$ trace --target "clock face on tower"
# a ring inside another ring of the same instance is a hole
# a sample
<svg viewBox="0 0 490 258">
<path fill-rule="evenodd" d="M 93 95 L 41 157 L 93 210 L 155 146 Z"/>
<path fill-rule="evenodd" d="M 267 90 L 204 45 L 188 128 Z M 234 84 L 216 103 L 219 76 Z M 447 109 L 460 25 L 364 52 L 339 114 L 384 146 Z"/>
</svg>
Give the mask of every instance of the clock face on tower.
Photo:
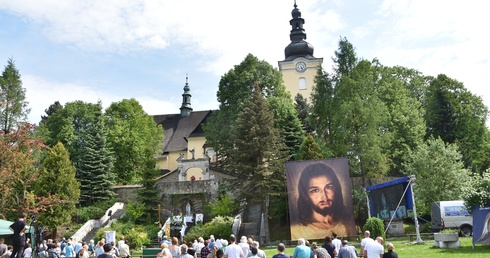
<svg viewBox="0 0 490 258">
<path fill-rule="evenodd" d="M 301 61 L 301 62 L 296 63 L 295 70 L 298 72 L 302 72 L 306 71 L 306 63 Z"/>
</svg>

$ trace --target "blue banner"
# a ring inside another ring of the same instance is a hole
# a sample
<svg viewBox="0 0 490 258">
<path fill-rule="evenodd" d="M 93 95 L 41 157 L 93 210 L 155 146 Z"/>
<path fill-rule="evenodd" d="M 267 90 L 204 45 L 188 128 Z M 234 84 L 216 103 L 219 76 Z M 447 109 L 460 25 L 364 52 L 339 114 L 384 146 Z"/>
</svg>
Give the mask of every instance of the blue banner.
<svg viewBox="0 0 490 258">
<path fill-rule="evenodd" d="M 483 207 L 475 207 L 473 210 L 473 241 L 472 239 L 473 244 L 490 244 L 490 206 Z"/>
</svg>

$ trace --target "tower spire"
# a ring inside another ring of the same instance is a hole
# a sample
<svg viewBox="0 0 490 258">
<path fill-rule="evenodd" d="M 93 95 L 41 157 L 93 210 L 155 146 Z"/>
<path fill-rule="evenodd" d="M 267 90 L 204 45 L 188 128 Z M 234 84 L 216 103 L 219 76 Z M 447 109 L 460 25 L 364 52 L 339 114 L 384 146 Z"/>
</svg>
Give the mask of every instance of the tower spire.
<svg viewBox="0 0 490 258">
<path fill-rule="evenodd" d="M 294 8 L 291 13 L 292 17 L 290 24 L 292 28 L 290 32 L 290 38 L 291 42 L 285 49 L 285 60 L 293 60 L 298 57 L 304 57 L 308 59 L 314 58 L 313 54 L 314 50 L 313 46 L 304 40 L 307 38 L 305 31 L 303 27 L 305 20 L 301 16 L 301 12 L 297 7 L 296 0 L 294 2 Z"/>
<path fill-rule="evenodd" d="M 192 111 L 193 110 L 191 106 L 191 99 L 190 88 L 188 82 L 188 76 L 186 73 L 186 82 L 184 88 L 183 87 L 184 92 L 182 95 L 182 104 L 180 108 L 182 117 L 188 116 Z"/>
</svg>

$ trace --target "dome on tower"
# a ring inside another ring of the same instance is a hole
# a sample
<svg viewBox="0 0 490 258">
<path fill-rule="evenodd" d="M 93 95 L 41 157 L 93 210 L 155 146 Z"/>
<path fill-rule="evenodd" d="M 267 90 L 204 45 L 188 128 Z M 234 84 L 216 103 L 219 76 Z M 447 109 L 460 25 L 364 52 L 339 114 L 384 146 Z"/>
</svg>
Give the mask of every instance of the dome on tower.
<svg viewBox="0 0 490 258">
<path fill-rule="evenodd" d="M 285 49 L 285 55 L 286 59 L 284 60 L 293 60 L 297 58 L 298 57 L 304 57 L 308 59 L 313 58 L 314 48 L 311 44 L 305 41 L 300 41 L 298 42 L 291 42 Z"/>
</svg>

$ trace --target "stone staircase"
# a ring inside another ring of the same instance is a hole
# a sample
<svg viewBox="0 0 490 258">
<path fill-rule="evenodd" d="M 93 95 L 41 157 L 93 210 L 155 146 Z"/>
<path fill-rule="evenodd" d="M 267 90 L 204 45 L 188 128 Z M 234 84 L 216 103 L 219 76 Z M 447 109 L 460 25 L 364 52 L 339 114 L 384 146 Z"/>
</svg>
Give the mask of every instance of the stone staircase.
<svg viewBox="0 0 490 258">
<path fill-rule="evenodd" d="M 243 212 L 242 217 L 242 222 L 240 226 L 239 233 L 237 237 L 239 240 L 241 236 L 253 236 L 254 239 L 259 240 L 260 238 L 261 211 L 261 206 L 260 204 L 257 204 L 253 205 L 247 206 Z"/>
<path fill-rule="evenodd" d="M 114 221 L 120 218 L 124 213 L 124 203 L 118 202 L 106 211 L 106 213 L 99 219 L 95 220 L 93 219 L 88 221 L 71 237 L 75 242 L 82 241 L 88 241 L 94 237 L 98 229 L 104 227 Z M 110 214 L 111 216 L 107 215 Z"/>
<path fill-rule="evenodd" d="M 100 228 L 102 228 L 110 226 L 111 223 L 118 220 L 119 219 L 124 215 L 125 211 L 123 209 L 119 209 L 111 215 L 104 223 L 99 226 L 101 227 L 93 227 L 82 239 L 82 241 L 87 243 L 96 236 L 97 232 Z"/>
</svg>

